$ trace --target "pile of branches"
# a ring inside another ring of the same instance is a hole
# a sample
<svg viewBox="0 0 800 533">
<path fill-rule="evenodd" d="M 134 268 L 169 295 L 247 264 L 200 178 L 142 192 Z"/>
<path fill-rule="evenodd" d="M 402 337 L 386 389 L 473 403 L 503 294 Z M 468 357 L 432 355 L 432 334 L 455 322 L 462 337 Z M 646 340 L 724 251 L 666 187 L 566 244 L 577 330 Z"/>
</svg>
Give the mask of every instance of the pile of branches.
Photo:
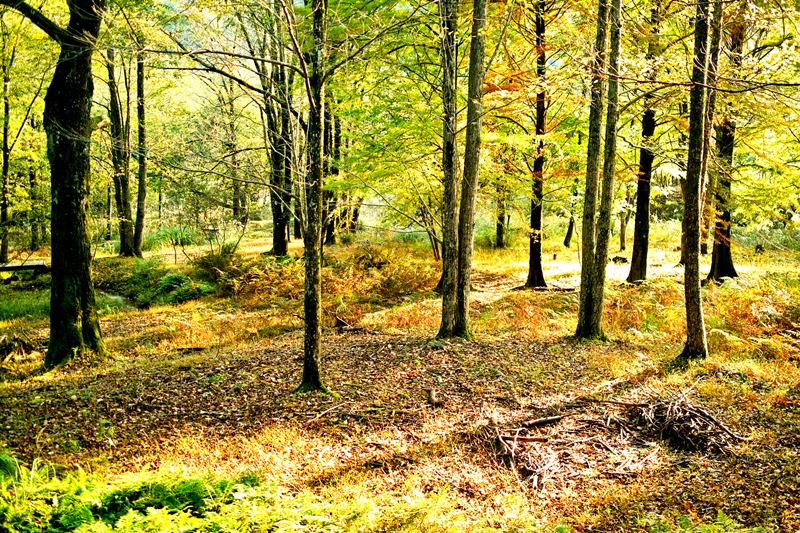
<svg viewBox="0 0 800 533">
<path fill-rule="evenodd" d="M 686 394 L 682 393 L 667 397 L 651 392 L 645 402 L 626 404 L 626 413 L 634 428 L 644 436 L 663 440 L 675 448 L 687 451 L 708 451 L 718 453 L 727 453 L 735 441 L 747 440 L 729 429 L 705 408 L 688 401 Z"/>
<path fill-rule="evenodd" d="M 516 423 L 515 427 L 493 428 L 501 457 L 508 462 L 520 482 L 528 482 L 536 489 L 540 489 L 548 479 L 557 484 L 572 483 L 580 479 L 599 475 L 615 477 L 637 475 L 646 467 L 657 464 L 663 456 L 656 442 L 661 441 L 676 449 L 716 453 L 730 453 L 735 442 L 746 440 L 729 429 L 706 408 L 690 402 L 687 398 L 688 391 L 667 395 L 646 389 L 638 402 L 587 399 L 556 415 Z"/>
</svg>

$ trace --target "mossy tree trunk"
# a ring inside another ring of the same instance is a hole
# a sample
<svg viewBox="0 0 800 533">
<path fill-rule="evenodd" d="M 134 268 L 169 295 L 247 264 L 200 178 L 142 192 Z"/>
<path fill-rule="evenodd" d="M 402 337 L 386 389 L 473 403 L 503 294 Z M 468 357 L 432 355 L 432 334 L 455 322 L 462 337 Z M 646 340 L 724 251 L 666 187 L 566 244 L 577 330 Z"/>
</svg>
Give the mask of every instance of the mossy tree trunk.
<svg viewBox="0 0 800 533">
<path fill-rule="evenodd" d="M 44 125 L 47 136 L 47 151 L 51 174 L 52 250 L 50 314 L 50 338 L 44 366 L 49 369 L 62 365 L 87 350 L 105 354 L 106 350 L 100 331 L 90 265 L 91 253 L 88 232 L 88 207 L 90 175 L 90 138 L 92 130 L 91 109 L 93 92 L 92 57 L 101 25 L 105 0 L 74 0 L 68 3 L 70 15 L 67 27 L 62 28 L 30 5 L 20 0 L 0 0 L 0 4 L 16 9 L 60 45 L 60 56 L 45 97 Z"/>
<path fill-rule="evenodd" d="M 472 25 L 468 82 L 467 124 L 464 154 L 464 173 L 459 214 L 457 307 L 453 335 L 464 338 L 472 338 L 469 317 L 469 302 L 474 239 L 475 217 L 479 171 L 482 117 L 482 94 L 485 71 L 484 66 L 485 35 L 487 0 L 474 0 Z"/>
<path fill-rule="evenodd" d="M 442 258 L 442 277 L 439 284 L 442 295 L 442 312 L 440 329 L 437 336 L 441 338 L 453 337 L 457 303 L 458 263 L 458 250 L 459 182 L 458 178 L 456 141 L 457 125 L 457 65 L 458 0 L 439 0 L 439 15 L 441 31 L 442 91 L 443 110 L 442 114 L 443 128 L 442 153 L 443 183 Z"/>
<path fill-rule="evenodd" d="M 700 200 L 704 130 L 706 118 L 707 93 L 706 88 L 706 72 L 708 64 L 708 38 L 709 0 L 699 0 L 697 4 L 694 35 L 694 54 L 690 95 L 688 152 L 684 193 L 685 200 L 683 222 L 682 256 L 685 262 L 684 273 L 686 319 L 687 325 L 687 340 L 679 359 L 685 360 L 706 357 L 708 352 L 701 293 L 699 266 L 700 238 Z"/>
<path fill-rule="evenodd" d="M 138 165 L 137 176 L 137 203 L 134 230 L 134 252 L 136 256 L 141 257 L 143 252 L 142 247 L 145 223 L 147 184 L 147 156 L 146 127 L 145 62 L 145 55 L 143 38 L 140 34 L 137 38 L 138 49 L 136 58 L 137 110 L 137 161 Z M 159 201 L 159 214 L 161 205 Z"/>
<path fill-rule="evenodd" d="M 322 215 L 323 191 L 323 153 L 324 131 L 325 73 L 327 0 L 312 0 L 311 4 L 313 20 L 312 33 L 313 47 L 309 54 L 310 60 L 310 70 L 308 82 L 309 94 L 309 112 L 307 142 L 309 166 L 305 188 L 306 207 L 305 214 L 304 248 L 305 268 L 304 299 L 304 361 L 302 379 L 296 392 L 304 392 L 325 389 L 322 381 L 320 364 L 321 354 L 321 272 L 322 250 L 321 246 L 323 219 Z"/>
<path fill-rule="evenodd" d="M 608 0 L 598 0 L 597 22 L 591 74 L 589 130 L 587 144 L 587 158 L 583 216 L 582 221 L 581 276 L 578 324 L 576 331 L 576 338 L 592 338 L 596 335 L 591 326 L 591 314 L 596 305 L 594 298 L 595 271 L 596 223 L 599 177 L 602 143 L 601 133 L 603 121 L 602 114 L 604 106 L 604 74 L 606 66 L 606 53 L 608 22 Z"/>
<path fill-rule="evenodd" d="M 603 172 L 601 198 L 597 230 L 597 237 L 592 278 L 593 283 L 591 287 L 592 295 L 589 301 L 592 307 L 585 309 L 584 338 L 601 339 L 605 338 L 602 326 L 602 318 L 608 250 L 612 226 L 612 213 L 616 156 L 616 137 L 619 112 L 618 99 L 618 67 L 619 63 L 621 22 L 620 16 L 621 0 L 612 0 L 610 15 L 610 33 L 608 71 L 608 98 L 603 163 Z"/>
</svg>

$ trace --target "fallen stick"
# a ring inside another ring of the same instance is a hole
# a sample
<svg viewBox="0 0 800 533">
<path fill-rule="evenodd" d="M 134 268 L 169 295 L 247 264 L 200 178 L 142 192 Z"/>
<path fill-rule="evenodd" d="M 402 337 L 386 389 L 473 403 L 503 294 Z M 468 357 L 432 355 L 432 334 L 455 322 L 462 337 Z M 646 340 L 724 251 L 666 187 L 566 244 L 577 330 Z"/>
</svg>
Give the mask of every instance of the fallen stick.
<svg viewBox="0 0 800 533">
<path fill-rule="evenodd" d="M 543 426 L 555 423 L 571 415 L 559 415 L 557 416 L 545 417 L 531 420 L 523 422 L 521 425 L 526 428 Z"/>
<path fill-rule="evenodd" d="M 320 413 L 313 418 L 309 420 L 304 423 L 304 426 L 306 426 L 322 417 L 330 412 L 343 406 L 347 404 L 349 402 L 343 402 L 330 408 Z"/>
</svg>

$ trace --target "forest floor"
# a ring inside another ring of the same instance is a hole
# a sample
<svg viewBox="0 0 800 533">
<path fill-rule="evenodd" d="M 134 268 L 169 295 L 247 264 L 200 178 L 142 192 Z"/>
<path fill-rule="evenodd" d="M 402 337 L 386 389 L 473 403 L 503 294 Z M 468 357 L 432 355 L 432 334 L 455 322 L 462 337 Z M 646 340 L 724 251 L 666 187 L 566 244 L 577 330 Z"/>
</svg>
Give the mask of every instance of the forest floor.
<svg viewBox="0 0 800 533">
<path fill-rule="evenodd" d="M 0 369 L 0 448 L 27 466 L 42 460 L 64 474 L 80 470 L 115 487 L 132 476 L 173 475 L 231 479 L 250 473 L 292 495 L 302 494 L 324 507 L 325 523 L 301 518 L 286 531 L 700 531 L 698 524 L 716 524 L 720 531 L 737 530 L 734 523 L 778 531 L 800 531 L 800 279 L 795 258 L 759 259 L 740 266 L 740 279 L 705 289 L 711 357 L 680 370 L 671 366 L 683 337 L 682 282 L 669 252 L 656 253 L 653 281 L 640 285 L 621 284 L 628 265 L 611 265 L 605 319 L 609 342 L 590 343 L 573 341 L 577 294 L 569 291 L 514 291 L 524 280 L 524 265 L 495 254 L 479 254 L 472 301 L 475 341 L 434 341 L 440 302 L 430 290 L 437 271 L 420 266 L 430 261 L 408 248 L 353 245 L 331 253 L 326 273 L 324 379 L 336 394 L 294 394 L 302 364 L 302 334 L 297 305 L 299 262 L 268 266 L 245 263 L 217 283 L 229 291 L 179 304 L 137 309 L 113 296 L 101 298 L 103 332 L 114 358 L 107 361 L 79 360 L 56 372 L 40 375 L 41 349 L 8 358 Z M 642 421 L 642 406 L 686 404 L 713 417 L 725 430 L 713 437 L 708 426 L 698 427 L 695 441 L 670 439 L 669 431 L 648 431 Z M 46 317 L 11 288 L 0 292 L 0 319 L 5 330 L 22 334 L 39 348 L 47 339 Z M 545 272 L 554 287 L 576 287 L 576 263 L 553 260 Z M 98 270 L 107 287 L 131 265 L 122 261 Z M 334 328 L 333 317 L 345 318 L 350 328 Z M 2 312 L 16 296 L 17 313 Z"/>
</svg>

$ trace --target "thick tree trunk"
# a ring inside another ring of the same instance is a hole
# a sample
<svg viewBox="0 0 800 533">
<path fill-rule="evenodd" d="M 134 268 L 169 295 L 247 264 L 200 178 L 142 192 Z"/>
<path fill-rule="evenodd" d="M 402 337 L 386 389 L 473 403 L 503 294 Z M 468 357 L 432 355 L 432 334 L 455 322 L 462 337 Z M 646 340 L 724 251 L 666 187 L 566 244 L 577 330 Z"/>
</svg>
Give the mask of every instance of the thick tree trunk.
<svg viewBox="0 0 800 533">
<path fill-rule="evenodd" d="M 593 301 L 595 281 L 594 277 L 595 269 L 594 265 L 596 241 L 596 223 L 600 161 L 602 142 L 602 115 L 604 104 L 604 79 L 608 22 L 608 0 L 598 0 L 596 35 L 593 53 L 589 131 L 587 145 L 586 179 L 582 225 L 581 274 L 579 312 L 576 338 L 590 338 L 594 337 L 591 327 L 591 314 L 596 305 Z"/>
<path fill-rule="evenodd" d="M 114 188 L 114 199 L 119 225 L 120 244 L 119 255 L 125 257 L 131 257 L 135 255 L 134 244 L 134 227 L 131 208 L 129 184 L 130 176 L 130 160 L 131 154 L 129 121 L 130 117 L 123 114 L 119 89 L 116 79 L 115 51 L 110 48 L 107 53 L 106 64 L 108 76 L 109 104 L 109 117 L 111 124 L 111 155 L 113 172 L 112 177 Z"/>
<path fill-rule="evenodd" d="M 105 355 L 106 350 L 101 336 L 90 267 L 91 255 L 88 228 L 88 207 L 90 176 L 90 138 L 92 129 L 91 110 L 93 88 L 91 67 L 92 54 L 99 32 L 105 3 L 101 0 L 74 0 L 69 3 L 70 17 L 68 28 L 59 32 L 51 29 L 51 36 L 57 35 L 61 49 L 60 56 L 45 98 L 44 121 L 51 174 L 52 246 L 50 317 L 50 338 L 44 366 L 49 369 L 62 365 L 88 349 Z"/>
<path fill-rule="evenodd" d="M 442 157 L 443 179 L 443 203 L 442 228 L 443 232 L 442 255 L 442 277 L 440 282 L 442 297 L 442 312 L 440 329 L 437 335 L 440 339 L 454 336 L 454 330 L 457 304 L 459 217 L 459 196 L 456 141 L 457 123 L 457 60 L 458 0 L 439 0 L 439 14 L 441 30 L 442 92 L 443 149 Z"/>
<path fill-rule="evenodd" d="M 459 217 L 457 309 L 453 333 L 457 337 L 472 338 L 469 317 L 469 300 L 471 285 L 471 275 L 474 239 L 475 214 L 478 184 L 481 140 L 482 110 L 482 91 L 485 72 L 484 63 L 485 35 L 487 0 L 474 0 L 470 53 L 466 136 L 464 154 L 464 172 Z"/>
<path fill-rule="evenodd" d="M 302 379 L 296 392 L 303 392 L 324 389 L 320 371 L 321 349 L 321 266 L 322 255 L 321 240 L 322 235 L 323 153 L 325 84 L 324 74 L 325 70 L 327 0 L 313 0 L 311 5 L 313 16 L 313 48 L 310 53 L 311 60 L 308 131 L 307 144 L 309 163 L 309 168 L 306 186 L 306 207 L 304 241 L 305 274 L 304 293 L 304 361 Z"/>
<path fill-rule="evenodd" d="M 134 247 L 136 256 L 142 257 L 142 246 L 145 222 L 147 183 L 147 160 L 146 123 L 145 89 L 144 85 L 145 77 L 145 53 L 141 48 L 137 52 L 137 72 L 136 76 L 137 90 L 137 161 L 138 165 L 137 180 L 137 202 L 134 232 Z M 139 47 L 144 46 L 141 37 L 139 37 Z"/>
<path fill-rule="evenodd" d="M 529 251 L 529 269 L 525 287 L 547 287 L 543 272 L 542 257 L 542 219 L 544 179 L 544 142 L 543 138 L 546 132 L 546 108 L 545 79 L 546 57 L 545 32 L 546 28 L 544 17 L 544 12 L 546 8 L 544 0 L 538 0 L 536 8 L 535 33 L 537 52 L 537 78 L 541 88 L 536 96 L 536 131 L 537 139 L 536 155 L 533 165 L 533 170 Z"/>
<path fill-rule="evenodd" d="M 593 307 L 586 309 L 586 321 L 580 337 L 601 339 L 605 338 L 602 326 L 602 318 L 608 249 L 612 225 L 612 212 L 616 155 L 616 140 L 618 116 L 618 70 L 620 50 L 620 0 L 612 0 L 610 18 L 610 33 L 608 75 L 608 93 L 601 200 L 599 214 L 594 264 L 592 295 L 589 301 Z"/>
<path fill-rule="evenodd" d="M 690 118 L 686 177 L 684 190 L 683 243 L 682 252 L 685 262 L 684 276 L 687 329 L 687 340 L 679 359 L 685 360 L 706 357 L 708 352 L 706 336 L 700 284 L 699 261 L 700 200 L 704 130 L 706 118 L 706 72 L 708 61 L 708 28 L 709 6 L 708 0 L 699 0 L 697 4 L 694 37 L 694 55 L 690 96 Z"/>
</svg>

